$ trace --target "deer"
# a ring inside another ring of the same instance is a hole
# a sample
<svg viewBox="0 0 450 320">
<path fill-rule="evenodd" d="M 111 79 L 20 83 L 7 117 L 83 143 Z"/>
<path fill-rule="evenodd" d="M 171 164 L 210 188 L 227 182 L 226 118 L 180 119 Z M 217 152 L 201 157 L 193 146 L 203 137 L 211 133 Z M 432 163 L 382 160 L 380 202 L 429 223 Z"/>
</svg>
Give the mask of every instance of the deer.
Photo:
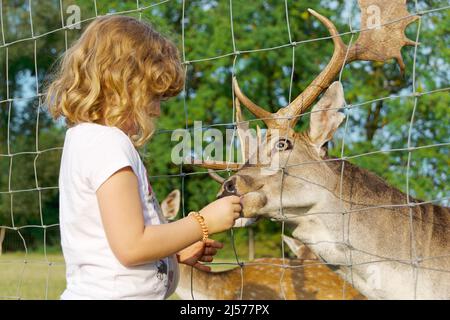
<svg viewBox="0 0 450 320">
<path fill-rule="evenodd" d="M 244 161 L 236 162 L 191 159 L 188 163 L 212 170 L 233 171 L 233 175 L 226 179 L 215 179 L 222 183 L 218 196 L 236 195 L 241 197 L 243 208 L 242 217 L 249 219 L 264 218 L 285 222 L 293 228 L 292 236 L 306 245 L 314 254 L 363 295 L 370 299 L 450 299 L 450 208 L 415 199 L 393 187 L 376 175 L 342 158 L 329 158 L 326 146 L 346 116 L 338 111 L 345 106 L 344 90 L 340 81 L 335 80 L 346 64 L 360 60 L 383 62 L 395 58 L 403 74 L 405 66 L 400 52 L 403 46 L 419 45 L 405 36 L 405 28 L 421 17 L 408 13 L 405 0 L 358 0 L 361 11 L 361 31 L 357 40 L 351 45 L 345 45 L 332 21 L 312 9 L 307 10 L 328 29 L 334 44 L 334 51 L 330 61 L 313 81 L 291 102 L 273 114 L 248 98 L 240 88 L 235 75 L 232 80 L 235 102 L 236 129 Z M 241 103 L 258 119 L 263 120 L 267 128 L 264 137 L 258 127 L 257 138 L 249 142 L 248 133 L 248 122 L 242 118 Z M 314 103 L 310 113 L 309 129 L 299 132 L 293 130 L 297 121 Z M 365 28 L 368 24 L 370 5 L 380 9 L 380 24 L 376 27 Z M 254 152 L 250 143 L 255 140 L 260 152 Z"/>
<path fill-rule="evenodd" d="M 315 255 L 304 245 L 296 239 L 283 235 L 282 239 L 298 259 L 283 258 L 259 258 L 228 270 L 208 272 L 196 269 L 183 264 L 179 265 L 180 275 L 176 293 L 183 300 L 197 299 L 202 300 L 236 300 L 240 299 L 251 300 L 275 300 L 279 299 L 298 300 L 337 300 L 341 299 L 352 300 L 361 300 L 366 298 L 344 281 L 327 266 L 321 263 Z M 164 218 L 170 221 L 175 219 L 179 210 L 181 193 L 176 189 L 167 195 L 160 205 Z M 241 218 L 235 222 L 234 228 L 244 227 L 253 221 Z"/>
</svg>

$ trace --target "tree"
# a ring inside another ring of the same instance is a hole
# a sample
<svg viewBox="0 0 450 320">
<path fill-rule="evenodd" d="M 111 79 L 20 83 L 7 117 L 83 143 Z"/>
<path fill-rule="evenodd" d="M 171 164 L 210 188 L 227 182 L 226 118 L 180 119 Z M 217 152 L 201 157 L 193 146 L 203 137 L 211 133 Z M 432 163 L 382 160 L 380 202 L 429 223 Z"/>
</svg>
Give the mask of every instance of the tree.
<svg viewBox="0 0 450 320">
<path fill-rule="evenodd" d="M 163 103 L 158 132 L 142 152 L 154 188 L 161 199 L 173 188 L 182 188 L 185 211 L 198 209 L 214 199 L 218 188 L 201 170 L 190 167 L 181 168 L 170 161 L 170 149 L 177 143 L 171 141 L 171 130 L 192 126 L 196 119 L 207 125 L 227 124 L 216 128 L 223 130 L 233 127 L 231 77 L 234 71 L 243 89 L 251 99 L 273 111 L 284 105 L 301 92 L 321 70 L 331 56 L 333 48 L 331 40 L 308 41 L 328 36 L 327 30 L 305 11 L 310 6 L 333 20 L 341 33 L 349 31 L 347 17 L 352 14 L 353 27 L 358 29 L 358 9 L 343 1 L 288 1 L 289 29 L 287 24 L 285 2 L 272 0 L 256 1 L 233 1 L 230 9 L 230 1 L 192 0 L 184 3 L 184 29 L 182 23 L 182 1 L 177 0 L 154 6 L 129 14 L 151 22 L 156 28 L 175 41 L 186 60 L 186 92 L 179 97 Z M 402 49 L 407 67 L 405 75 L 401 75 L 395 64 L 357 63 L 346 66 L 342 77 L 347 101 L 354 106 L 346 112 L 348 116 L 347 131 L 342 127 L 330 149 L 330 155 L 340 156 L 343 137 L 345 132 L 344 156 L 351 156 L 351 161 L 382 176 L 395 186 L 406 192 L 407 151 L 389 152 L 360 156 L 373 151 L 407 148 L 414 98 L 393 98 L 412 92 L 414 47 Z M 58 222 L 58 198 L 56 189 L 41 190 L 41 201 L 37 191 L 7 193 L 11 181 L 11 190 L 33 189 L 57 185 L 60 150 L 47 150 L 63 145 L 64 127 L 50 120 L 38 98 L 7 101 L 6 72 L 0 72 L 0 100 L 0 225 L 12 226 L 11 205 L 15 226 L 34 225 L 50 225 Z M 412 129 L 410 146 L 425 148 L 412 151 L 409 169 L 409 188 L 412 195 L 427 200 L 449 197 L 447 176 L 449 145 L 430 146 L 449 142 L 448 92 L 444 90 L 418 97 Z M 38 38 L 0 47 L 0 64 L 4 71 L 8 60 L 9 98 L 35 97 L 37 76 L 40 94 L 54 63 L 68 45 L 72 43 L 95 15 L 94 1 L 80 0 L 75 3 L 81 7 L 82 30 L 59 30 Z M 448 9 L 423 15 L 417 56 L 415 82 L 418 93 L 448 88 Z M 28 1 L 11 1 L 3 4 L 6 43 L 31 37 Z M 61 28 L 61 11 L 57 0 L 32 1 L 33 35 L 40 35 Z M 98 14 L 136 9 L 136 1 L 97 2 Z M 257 226 L 256 233 L 272 240 L 279 238 L 280 224 L 265 222 Z M 31 228 L 27 243 L 38 245 L 43 241 L 42 228 Z M 420 0 L 418 4 L 421 10 L 440 7 L 442 3 Z M 417 23 L 408 28 L 409 37 L 415 40 Z M 303 130 L 308 125 L 308 117 L 303 117 L 297 126 Z M 37 149 L 44 152 L 37 154 L 16 154 Z M 141 7 L 151 6 L 154 1 L 139 1 Z M 46 243 L 57 243 L 58 236 L 55 228 L 51 241 Z M 365 102 L 389 96 L 393 97 L 370 103 Z M 290 40 L 300 42 L 295 47 L 289 45 Z M 251 126 L 261 125 L 261 121 L 252 121 Z M 39 114 L 38 137 L 35 131 Z M 351 36 L 347 35 L 342 38 L 348 43 Z M 248 112 L 245 118 L 255 120 Z M 34 49 L 36 43 L 36 73 Z M 63 14 L 69 4 L 64 3 Z M 236 56 L 232 54 L 235 50 L 241 52 Z M 410 12 L 415 10 L 411 1 Z M 238 232 L 238 240 L 244 235 Z M 184 31 L 184 51 L 182 35 Z"/>
</svg>

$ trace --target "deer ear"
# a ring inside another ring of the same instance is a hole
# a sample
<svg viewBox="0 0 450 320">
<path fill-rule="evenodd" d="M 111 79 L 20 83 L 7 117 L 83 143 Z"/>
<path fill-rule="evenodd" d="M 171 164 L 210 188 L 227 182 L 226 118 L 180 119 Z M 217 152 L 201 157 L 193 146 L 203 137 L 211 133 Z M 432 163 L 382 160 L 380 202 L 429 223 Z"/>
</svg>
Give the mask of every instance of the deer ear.
<svg viewBox="0 0 450 320">
<path fill-rule="evenodd" d="M 175 188 L 161 203 L 161 209 L 164 217 L 169 220 L 174 220 L 176 216 L 178 213 L 180 207 L 181 195 L 179 190 Z"/>
<path fill-rule="evenodd" d="M 323 157 L 322 147 L 327 141 L 331 140 L 335 132 L 345 117 L 343 113 L 338 112 L 338 109 L 342 108 L 344 104 L 344 94 L 342 85 L 339 81 L 335 81 L 328 89 L 319 101 L 313 108 L 311 113 L 309 135 L 312 142 L 316 147 L 319 154 Z"/>
</svg>

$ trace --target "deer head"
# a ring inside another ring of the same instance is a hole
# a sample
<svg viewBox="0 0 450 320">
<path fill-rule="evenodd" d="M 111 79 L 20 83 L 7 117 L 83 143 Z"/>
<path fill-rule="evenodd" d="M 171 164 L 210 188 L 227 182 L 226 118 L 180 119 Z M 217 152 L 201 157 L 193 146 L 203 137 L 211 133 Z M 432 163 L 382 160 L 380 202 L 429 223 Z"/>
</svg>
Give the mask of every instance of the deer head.
<svg viewBox="0 0 450 320">
<path fill-rule="evenodd" d="M 267 216 L 272 217 L 278 216 L 281 207 L 289 215 L 289 208 L 296 208 L 296 215 L 299 208 L 311 208 L 324 196 L 324 192 L 334 192 L 339 182 L 332 173 L 332 169 L 327 165 L 325 144 L 331 139 L 345 116 L 338 110 L 344 106 L 344 92 L 341 83 L 334 80 L 346 64 L 356 60 L 378 61 L 382 62 L 393 58 L 397 60 L 402 73 L 405 67 L 400 50 L 405 45 L 417 45 L 414 41 L 407 39 L 404 33 L 406 27 L 419 17 L 409 14 L 406 8 L 406 0 L 358 0 L 361 11 L 361 32 L 356 42 L 349 47 L 342 40 L 335 26 L 329 19 L 310 9 L 308 11 L 327 27 L 334 43 L 334 52 L 328 64 L 306 89 L 287 106 L 280 109 L 275 113 L 271 113 L 250 100 L 241 90 L 236 78 L 232 78 L 235 97 L 237 131 L 240 141 L 244 159 L 243 163 L 203 162 L 200 166 L 212 169 L 237 169 L 237 173 L 223 183 L 219 195 L 224 196 L 233 194 L 242 196 L 243 210 L 243 217 Z M 263 120 L 267 128 L 264 139 L 258 129 L 257 143 L 260 152 L 254 152 L 247 139 L 248 123 L 243 120 L 240 103 L 259 119 Z M 326 91 L 312 109 L 310 120 L 309 129 L 303 132 L 296 132 L 294 128 L 297 121 L 313 104 L 323 91 Z M 373 7 L 378 17 L 371 16 Z M 266 161 L 261 161 L 261 155 Z"/>
<path fill-rule="evenodd" d="M 260 151 L 251 155 L 237 173 L 223 183 L 219 196 L 225 196 L 235 194 L 243 197 L 243 215 L 248 218 L 263 215 L 270 217 L 275 217 L 279 215 L 280 207 L 286 209 L 312 206 L 323 193 L 323 187 L 333 190 L 339 182 L 330 180 L 333 175 L 329 171 L 329 167 L 323 160 L 325 156 L 324 145 L 332 138 L 334 133 L 344 118 L 343 114 L 338 111 L 344 104 L 344 95 L 342 85 L 338 82 L 334 82 L 327 90 L 321 99 L 314 107 L 311 114 L 310 127 L 306 132 L 296 132 L 293 128 L 293 121 L 284 119 L 278 122 L 271 123 L 264 138 L 259 146 Z"/>
</svg>

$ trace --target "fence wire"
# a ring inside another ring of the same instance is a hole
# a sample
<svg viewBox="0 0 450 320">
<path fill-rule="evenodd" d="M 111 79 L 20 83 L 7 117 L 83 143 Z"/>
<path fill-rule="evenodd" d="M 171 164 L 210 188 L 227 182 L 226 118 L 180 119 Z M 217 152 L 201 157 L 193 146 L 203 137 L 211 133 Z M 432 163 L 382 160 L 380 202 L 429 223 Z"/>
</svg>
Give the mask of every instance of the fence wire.
<svg viewBox="0 0 450 320">
<path fill-rule="evenodd" d="M 310 215 L 337 215 L 342 217 L 342 239 L 338 242 L 319 241 L 305 244 L 313 247 L 325 243 L 340 245 L 346 248 L 346 263 L 332 264 L 347 268 L 346 280 L 353 285 L 353 268 L 360 265 L 387 262 L 394 262 L 410 266 L 414 277 L 414 287 L 413 298 L 417 297 L 418 270 L 431 270 L 450 274 L 450 270 L 443 270 L 425 267 L 420 263 L 431 260 L 450 257 L 450 255 L 435 257 L 418 257 L 416 250 L 413 223 L 414 207 L 450 200 L 449 196 L 421 202 L 413 201 L 409 197 L 410 187 L 411 156 L 414 151 L 429 148 L 437 148 L 449 146 L 450 142 L 413 146 L 411 140 L 417 106 L 421 96 L 442 92 L 449 92 L 450 86 L 419 93 L 417 89 L 416 74 L 417 44 L 414 50 L 412 73 L 413 87 L 411 94 L 392 95 L 354 104 L 347 104 L 342 108 L 347 115 L 342 136 L 340 157 L 336 159 L 325 159 L 319 162 L 337 161 L 342 163 L 340 176 L 339 199 L 341 206 L 340 210 L 331 212 L 315 212 Z M 31 263 L 47 266 L 47 272 L 45 280 L 45 296 L 47 300 L 52 268 L 65 266 L 63 262 L 50 261 L 47 251 L 47 231 L 54 228 L 59 228 L 59 224 L 45 224 L 42 201 L 42 192 L 49 190 L 57 190 L 59 186 L 40 186 L 36 164 L 40 156 L 53 151 L 62 150 L 61 146 L 39 149 L 39 123 L 41 111 L 45 113 L 43 103 L 44 95 L 39 84 L 38 74 L 37 40 L 47 37 L 59 31 L 64 31 L 65 48 L 68 49 L 68 32 L 73 26 L 65 23 L 63 0 L 59 0 L 61 23 L 61 27 L 39 34 L 35 33 L 33 18 L 37 5 L 37 0 L 28 0 L 27 9 L 31 36 L 6 42 L 5 30 L 4 1 L 0 0 L 1 49 L 5 50 L 5 62 L 6 98 L 0 101 L 0 106 L 7 109 L 8 117 L 6 154 L 0 154 L 0 158 L 9 159 L 8 190 L 0 190 L 0 195 L 9 195 L 11 226 L 0 224 L 0 228 L 16 232 L 22 242 L 25 253 L 24 259 L 0 259 L 0 270 L 4 264 L 21 264 L 20 275 L 15 295 L 5 295 L 0 291 L 0 299 L 22 299 L 21 290 L 26 269 Z M 346 201 L 343 197 L 343 180 L 345 169 L 345 161 L 366 156 L 407 151 L 406 178 L 406 204 L 394 205 L 389 203 L 346 210 Z M 345 155 L 345 149 L 349 117 L 353 109 L 376 102 L 413 97 L 414 103 L 408 127 L 408 140 L 406 148 L 396 148 L 385 150 L 378 150 L 352 155 Z M 409 210 L 410 244 L 410 259 L 397 259 L 376 255 L 353 246 L 350 240 L 350 227 L 351 215 L 384 208 L 398 208 L 406 206 Z M 232 57 L 232 73 L 236 75 L 236 63 L 241 55 L 291 48 L 292 54 L 288 99 L 291 103 L 296 62 L 295 54 L 301 44 L 320 41 L 329 41 L 334 36 L 328 36 L 298 41 L 293 40 L 290 22 L 288 1 L 284 0 L 285 18 L 288 42 L 277 46 L 242 50 L 237 47 L 234 28 L 233 1 L 229 0 L 229 13 L 232 47 L 233 51 L 215 56 L 187 60 L 185 40 L 186 36 L 185 29 L 188 22 L 186 11 L 187 1 L 181 0 L 181 19 L 182 59 L 186 81 L 181 95 L 186 129 L 192 131 L 188 123 L 188 111 L 187 92 L 189 84 L 188 72 L 191 65 L 224 58 Z M 12 45 L 32 41 L 36 91 L 34 95 L 23 97 L 14 97 L 9 88 L 9 49 Z M 36 123 L 36 133 L 35 150 L 12 152 L 10 131 L 12 109 L 14 102 L 25 102 L 38 100 Z M 243 299 L 245 282 L 244 268 L 248 266 L 272 266 L 281 268 L 279 281 L 280 299 L 287 299 L 283 281 L 287 269 L 302 269 L 306 265 L 289 265 L 285 256 L 284 243 L 281 239 L 281 264 L 252 261 L 244 262 L 238 254 L 235 246 L 234 231 L 230 230 L 230 240 L 234 251 L 235 263 L 211 263 L 212 265 L 235 266 L 240 268 L 240 280 L 239 297 Z M 40 224 L 16 225 L 14 217 L 14 196 L 23 193 L 38 193 L 38 208 Z M 23 155 L 34 155 L 33 164 L 35 183 L 34 188 L 12 189 L 12 170 L 14 158 Z M 283 182 L 286 176 L 310 183 L 314 182 L 287 172 L 290 167 L 302 166 L 318 162 L 290 163 L 281 168 L 280 199 L 279 214 L 271 220 L 281 222 L 281 236 L 285 236 L 285 223 L 297 218 L 283 211 Z M 43 259 L 29 260 L 27 242 L 23 233 L 28 228 L 39 228 L 43 230 L 44 244 Z M 208 174 L 207 172 L 184 172 L 181 164 L 178 174 L 149 175 L 150 179 L 180 178 L 181 187 L 182 215 L 186 216 L 185 191 L 185 181 L 187 177 Z M 107 15 L 116 15 L 138 13 L 141 20 L 143 13 L 149 12 L 152 8 L 174 2 L 174 0 L 159 1 L 143 7 L 138 0 L 135 9 L 111 12 Z M 234 135 L 229 147 L 233 147 L 236 135 L 235 97 L 233 90 L 232 95 L 233 110 L 233 121 L 228 123 L 219 123 L 201 127 L 200 130 L 216 127 L 234 127 Z M 434 12 L 448 10 L 450 6 L 446 6 L 420 11 L 417 0 L 415 0 L 415 13 L 400 19 L 406 19 L 417 14 L 423 18 Z M 355 36 L 369 29 L 353 29 L 351 15 L 348 21 L 349 32 L 339 32 L 339 36 L 349 35 L 350 39 L 348 44 L 347 55 Z M 351 259 L 354 252 L 363 253 L 375 259 L 368 262 L 356 263 Z M 99 16 L 97 0 L 93 0 L 95 16 L 79 21 L 85 25 Z M 416 43 L 420 41 L 422 19 L 418 19 Z M 194 279 L 191 271 L 191 297 L 195 299 Z M 159 129 L 155 134 L 167 134 L 175 130 Z M 342 299 L 346 297 L 347 284 L 342 285 Z M 231 176 L 231 169 L 215 170 Z M 329 265 L 325 262 L 315 262 L 307 266 L 322 265 Z M 344 62 L 338 77 L 341 81 L 345 64 Z M 302 113 L 301 117 L 309 115 L 311 111 Z M 251 118 L 248 122 L 264 120 Z M 357 6 L 356 0 L 352 0 L 352 5 Z"/>
</svg>

